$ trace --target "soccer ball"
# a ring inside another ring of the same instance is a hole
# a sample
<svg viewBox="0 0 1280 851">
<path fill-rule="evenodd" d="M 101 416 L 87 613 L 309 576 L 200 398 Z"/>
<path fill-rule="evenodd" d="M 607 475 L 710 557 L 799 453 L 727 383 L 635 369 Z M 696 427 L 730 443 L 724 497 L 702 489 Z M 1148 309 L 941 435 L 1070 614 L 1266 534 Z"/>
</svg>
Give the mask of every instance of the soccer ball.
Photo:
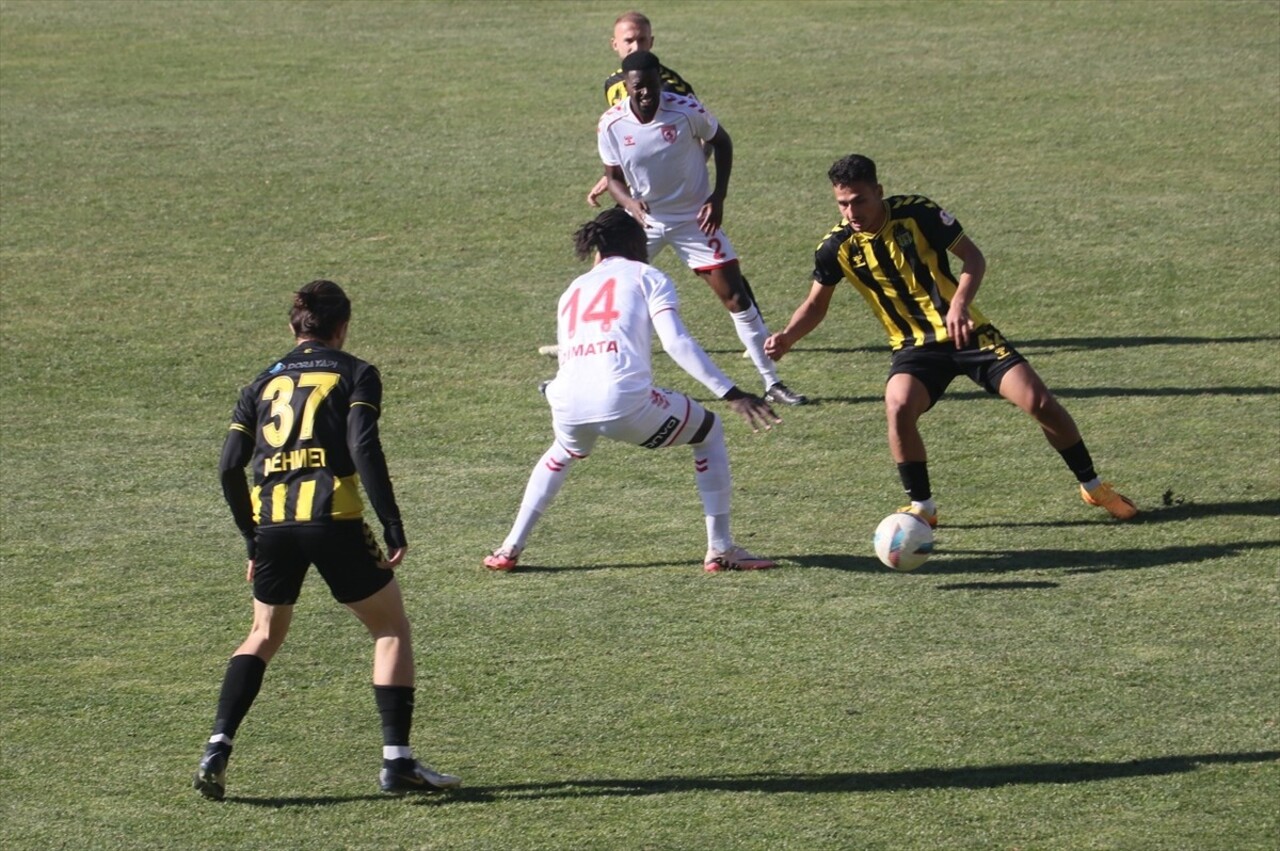
<svg viewBox="0 0 1280 851">
<path fill-rule="evenodd" d="M 933 550 L 933 532 L 928 522 L 911 513 L 896 512 L 883 519 L 875 530 L 873 542 L 876 555 L 885 566 L 895 570 L 905 572 L 914 570 L 926 562 Z"/>
</svg>

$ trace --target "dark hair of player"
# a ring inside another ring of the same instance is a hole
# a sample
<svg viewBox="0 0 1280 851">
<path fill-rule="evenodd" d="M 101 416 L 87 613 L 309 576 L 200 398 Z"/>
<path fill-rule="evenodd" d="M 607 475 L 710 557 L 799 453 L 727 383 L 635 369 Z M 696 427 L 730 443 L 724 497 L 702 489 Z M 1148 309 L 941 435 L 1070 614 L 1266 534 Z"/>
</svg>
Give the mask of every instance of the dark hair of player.
<svg viewBox="0 0 1280 851">
<path fill-rule="evenodd" d="M 643 227 L 619 206 L 602 212 L 593 220 L 582 225 L 574 234 L 575 251 L 579 259 L 588 260 L 594 251 L 599 251 L 602 258 L 617 256 L 640 262 L 648 262 L 647 238 Z"/>
<path fill-rule="evenodd" d="M 290 313 L 290 325 L 296 336 L 323 341 L 333 339 L 342 325 L 351 318 L 351 302 L 339 285 L 329 280 L 315 280 L 305 285 L 295 293 Z"/>
<path fill-rule="evenodd" d="M 862 182 L 874 185 L 878 183 L 876 165 L 870 158 L 859 154 L 851 154 L 836 161 L 829 170 L 828 176 L 833 186 L 850 186 L 857 182 Z"/>
<path fill-rule="evenodd" d="M 636 51 L 626 56 L 622 61 L 622 68 L 623 72 L 659 70 L 661 66 L 658 57 L 650 51 Z"/>
</svg>

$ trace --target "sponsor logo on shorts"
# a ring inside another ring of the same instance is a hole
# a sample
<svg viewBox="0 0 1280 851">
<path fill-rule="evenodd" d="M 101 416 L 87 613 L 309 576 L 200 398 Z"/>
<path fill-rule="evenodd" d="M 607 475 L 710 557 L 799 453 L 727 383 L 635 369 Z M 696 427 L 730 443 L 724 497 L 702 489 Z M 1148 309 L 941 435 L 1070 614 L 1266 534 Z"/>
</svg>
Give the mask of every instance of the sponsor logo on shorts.
<svg viewBox="0 0 1280 851">
<path fill-rule="evenodd" d="M 649 438 L 640 445 L 644 448 L 656 449 L 659 448 L 668 440 L 679 425 L 679 419 L 673 416 L 668 418 L 658 430 Z"/>
</svg>

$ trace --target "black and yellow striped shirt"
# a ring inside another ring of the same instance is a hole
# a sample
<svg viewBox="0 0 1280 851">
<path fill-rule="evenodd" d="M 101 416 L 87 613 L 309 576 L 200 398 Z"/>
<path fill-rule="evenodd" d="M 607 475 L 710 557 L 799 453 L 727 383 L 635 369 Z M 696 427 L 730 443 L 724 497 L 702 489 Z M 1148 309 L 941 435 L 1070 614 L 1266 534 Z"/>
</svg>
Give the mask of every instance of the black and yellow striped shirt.
<svg viewBox="0 0 1280 851">
<path fill-rule="evenodd" d="M 252 446 L 252 521 L 257 525 L 308 523 L 361 519 L 363 512 L 358 464 L 364 464 L 371 498 L 378 490 L 375 508 L 382 508 L 380 519 L 400 521 L 376 428 L 382 393 L 381 377 L 374 366 L 343 351 L 308 342 L 298 346 L 244 388 L 232 416 L 229 436 L 239 436 L 225 456 L 224 467 L 247 460 Z"/>
<path fill-rule="evenodd" d="M 693 87 L 682 78 L 679 74 L 665 66 L 659 65 L 659 71 L 663 84 L 663 90 L 675 94 L 696 97 Z M 613 106 L 622 101 L 627 95 L 625 84 L 625 74 L 620 68 L 607 78 L 604 84 L 604 89 L 607 106 Z"/>
<path fill-rule="evenodd" d="M 908 195 L 885 198 L 886 221 L 877 233 L 855 232 L 847 221 L 832 229 L 816 248 L 813 281 L 830 287 L 847 278 L 862 295 L 886 329 L 892 350 L 950 340 L 944 321 L 959 282 L 950 270 L 947 252 L 964 235 L 963 227 L 947 212 L 924 196 Z M 971 305 L 970 316 L 978 326 L 986 324 L 986 319 Z"/>
</svg>

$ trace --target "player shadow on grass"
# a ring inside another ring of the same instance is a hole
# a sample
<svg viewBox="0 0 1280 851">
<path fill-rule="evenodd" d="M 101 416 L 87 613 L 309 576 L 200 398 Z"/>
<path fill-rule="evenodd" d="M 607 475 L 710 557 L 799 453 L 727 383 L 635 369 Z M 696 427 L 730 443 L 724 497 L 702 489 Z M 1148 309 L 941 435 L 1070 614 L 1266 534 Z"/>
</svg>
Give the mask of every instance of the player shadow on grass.
<svg viewBox="0 0 1280 851">
<path fill-rule="evenodd" d="M 1194 502 L 1169 490 L 1163 496 L 1164 505 L 1153 507 L 1141 505 L 1142 513 L 1125 523 L 1134 525 L 1173 522 L 1207 517 L 1230 516 L 1253 516 L 1280 517 L 1280 499 L 1270 499 L 1230 501 L 1203 503 Z M 957 529 L 1012 528 L 1086 526 L 1111 523 L 1109 519 L 1095 515 L 1077 520 L 986 522 L 980 523 L 946 522 L 943 527 Z"/>
<path fill-rule="evenodd" d="M 1178 336 L 1160 336 L 1138 337 L 1074 337 L 1031 339 L 1014 339 L 1015 348 L 1026 353 L 1034 351 L 1045 353 L 1075 352 L 1110 349 L 1131 349 L 1148 346 L 1170 346 L 1265 343 L 1280 340 L 1280 335 L 1259 335 L 1234 337 Z M 888 352 L 888 345 L 874 345 L 845 347 L 811 346 L 801 344 L 792 350 L 792 354 L 882 354 Z M 707 349 L 708 354 L 741 354 L 741 346 L 736 349 Z"/>
<path fill-rule="evenodd" d="M 814 773 L 758 773 L 737 775 L 639 778 L 587 779 L 465 787 L 453 791 L 404 797 L 409 804 L 434 806 L 511 799 L 529 800 L 602 797 L 632 797 L 707 791 L 758 793 L 797 793 L 806 794 L 859 793 L 923 789 L 989 789 L 1017 785 L 1081 783 L 1136 777 L 1155 777 L 1190 773 L 1207 766 L 1263 763 L 1280 760 L 1280 750 L 1176 755 L 1110 762 L 1098 761 L 1020 763 L 950 768 L 929 768 L 882 771 Z M 379 800 L 397 800 L 385 794 L 261 797 L 227 796 L 225 803 L 274 809 L 318 807 Z"/>
<path fill-rule="evenodd" d="M 961 789 L 980 790 L 1019 785 L 1081 783 L 1125 778 L 1169 776 L 1193 772 L 1207 766 L 1262 763 L 1280 760 L 1280 750 L 1211 754 L 1190 754 L 1117 761 L 1036 762 L 948 768 L 928 768 L 881 771 L 816 773 L 760 773 L 740 775 L 569 780 L 556 782 L 467 787 L 437 801 L 458 800 L 482 801 L 496 798 L 539 799 L 646 796 L 706 791 L 753 793 L 796 793 L 805 794 L 860 793 L 925 789 Z"/>
<path fill-rule="evenodd" d="M 1019 551 L 953 549 L 940 544 L 933 558 L 910 575 L 922 577 L 936 576 L 941 577 L 969 574 L 987 575 L 1031 571 L 1060 570 L 1070 575 L 1119 570 L 1132 570 L 1187 565 L 1255 551 L 1280 549 L 1280 539 L 1270 541 L 1181 545 L 1159 548 L 1098 550 L 1094 549 L 1031 549 Z M 803 567 L 886 574 L 891 572 L 872 557 L 843 554 L 814 554 L 787 558 Z M 997 587 L 1043 588 L 1056 586 L 1052 581 L 1001 583 Z M 948 589 L 964 586 L 941 586 Z"/>
<path fill-rule="evenodd" d="M 1055 396 L 1065 399 L 1146 397 L 1165 397 L 1226 396 L 1235 397 L 1280 395 L 1280 388 L 1267 386 L 1169 387 L 1121 387 L 1099 386 L 1076 388 L 1055 385 L 1052 392 Z M 858 396 L 822 396 L 811 399 L 810 404 L 824 402 L 832 404 L 883 404 L 883 395 L 878 394 Z M 977 389 L 955 389 L 948 391 L 940 405 L 950 402 L 988 400 L 993 398 L 990 393 Z M 965 386 L 957 381 L 956 388 Z"/>
<path fill-rule="evenodd" d="M 669 561 L 637 563 L 602 562 L 585 564 L 562 565 L 552 564 L 526 564 L 523 560 L 513 574 L 519 574 L 579 572 L 621 569 L 645 569 L 695 566 L 701 569 L 701 564 L 695 551 L 690 559 L 680 562 L 673 562 Z"/>
</svg>

